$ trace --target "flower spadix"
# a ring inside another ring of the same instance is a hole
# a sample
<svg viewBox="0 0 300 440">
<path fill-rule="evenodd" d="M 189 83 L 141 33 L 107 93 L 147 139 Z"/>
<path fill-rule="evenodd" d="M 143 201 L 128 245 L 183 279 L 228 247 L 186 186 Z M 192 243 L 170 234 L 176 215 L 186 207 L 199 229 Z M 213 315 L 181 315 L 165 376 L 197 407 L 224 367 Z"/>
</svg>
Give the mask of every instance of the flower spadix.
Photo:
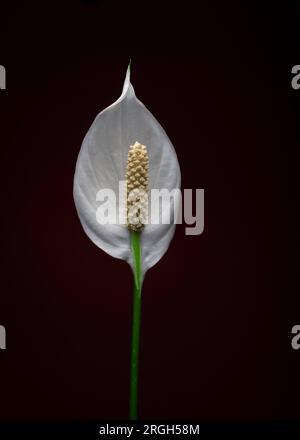
<svg viewBox="0 0 300 440">
<path fill-rule="evenodd" d="M 148 269 L 158 262 L 167 250 L 175 230 L 174 215 L 174 205 L 171 205 L 170 223 L 152 224 L 149 212 L 149 194 L 152 189 L 166 189 L 170 191 L 180 188 L 180 170 L 175 150 L 163 128 L 141 101 L 137 99 L 132 85 L 130 81 L 130 69 L 128 67 L 121 96 L 111 105 L 97 115 L 83 141 L 77 161 L 74 182 L 74 199 L 80 221 L 88 237 L 100 248 L 114 257 L 126 260 L 134 270 L 130 239 L 130 230 L 140 231 L 142 272 L 142 278 Z M 126 220 L 123 225 L 119 222 L 102 224 L 97 221 L 96 213 L 99 206 L 97 195 L 101 189 L 111 189 L 116 195 L 116 219 L 120 218 L 119 213 L 125 212 Z M 121 197 L 119 183 L 125 181 L 125 197 Z M 164 206 L 161 207 L 163 219 Z M 170 209 L 170 204 L 165 208 Z"/>
<path fill-rule="evenodd" d="M 148 155 L 146 146 L 142 145 L 136 141 L 135 144 L 129 148 L 128 157 L 126 177 L 127 212 L 127 224 L 129 229 L 140 232 L 144 226 L 148 219 L 148 196 L 147 192 L 148 180 Z"/>
</svg>

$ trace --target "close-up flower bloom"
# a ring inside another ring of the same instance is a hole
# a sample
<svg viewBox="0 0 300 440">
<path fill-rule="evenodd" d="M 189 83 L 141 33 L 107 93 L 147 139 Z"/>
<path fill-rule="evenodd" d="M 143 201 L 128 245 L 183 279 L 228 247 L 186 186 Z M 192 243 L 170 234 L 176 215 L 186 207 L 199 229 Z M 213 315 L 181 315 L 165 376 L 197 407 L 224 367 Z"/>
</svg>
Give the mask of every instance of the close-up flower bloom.
<svg viewBox="0 0 300 440">
<path fill-rule="evenodd" d="M 127 165 L 129 149 L 136 142 L 144 146 L 148 157 L 148 168 L 147 185 L 149 190 L 165 188 L 170 191 L 180 187 L 180 170 L 175 150 L 165 131 L 154 117 L 144 105 L 136 96 L 130 80 L 130 68 L 128 67 L 121 96 L 114 103 L 98 114 L 86 135 L 83 141 L 77 162 L 74 180 L 74 198 L 79 218 L 84 230 L 91 240 L 100 248 L 114 257 L 123 259 L 129 263 L 134 271 L 134 264 L 131 250 L 129 229 L 125 225 L 115 224 L 99 224 L 96 219 L 96 213 L 99 203 L 96 199 L 97 192 L 102 189 L 112 189 L 118 196 L 119 192 L 119 182 L 126 180 L 127 169 L 127 180 L 134 177 Z M 172 221 L 172 211 L 170 224 L 147 224 L 142 230 L 141 241 L 142 279 L 148 269 L 155 265 L 161 258 L 168 248 L 174 233 L 175 225 Z M 125 210 L 125 206 L 117 206 L 117 218 L 120 210 Z M 134 189 L 132 180 L 128 183 L 129 189 Z M 147 188 L 142 186 L 139 181 L 139 188 Z"/>
<path fill-rule="evenodd" d="M 160 260 L 168 248 L 174 234 L 177 211 L 177 201 L 178 193 L 175 192 L 173 203 L 162 202 L 160 221 L 154 224 L 149 221 L 149 212 L 148 193 L 151 189 L 174 191 L 180 188 L 180 170 L 175 150 L 165 131 L 143 103 L 137 99 L 130 78 L 130 66 L 128 66 L 121 96 L 114 103 L 98 114 L 84 138 L 77 161 L 74 179 L 74 199 L 80 221 L 88 237 L 100 248 L 112 256 L 127 261 L 134 272 L 134 287 L 132 329 L 131 371 L 130 388 L 130 419 L 137 419 L 139 342 L 141 302 L 141 290 L 145 273 Z M 98 222 L 99 192 L 110 190 L 117 196 L 113 200 L 118 200 L 117 206 L 111 211 L 117 215 L 111 217 L 120 219 L 125 212 L 126 222 L 110 221 Z M 119 184 L 125 180 L 125 197 L 121 197 Z M 160 206 L 151 206 L 150 210 L 160 210 Z M 168 222 L 162 221 L 165 217 L 169 218 Z"/>
</svg>

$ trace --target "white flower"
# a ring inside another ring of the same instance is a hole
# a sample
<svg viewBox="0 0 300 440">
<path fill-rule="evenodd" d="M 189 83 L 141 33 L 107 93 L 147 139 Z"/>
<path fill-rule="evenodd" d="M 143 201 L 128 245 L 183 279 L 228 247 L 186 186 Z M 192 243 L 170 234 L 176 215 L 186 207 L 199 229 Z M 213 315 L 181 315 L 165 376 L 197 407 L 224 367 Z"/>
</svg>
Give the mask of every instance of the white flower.
<svg viewBox="0 0 300 440">
<path fill-rule="evenodd" d="M 180 187 L 180 169 L 175 151 L 166 133 L 154 117 L 147 109 L 142 102 L 137 99 L 132 85 L 130 81 L 130 69 L 128 67 L 121 96 L 114 103 L 98 114 L 86 135 L 83 141 L 77 162 L 74 180 L 74 199 L 80 221 L 88 237 L 100 248 L 114 257 L 126 260 L 134 271 L 134 265 L 130 241 L 130 232 L 127 226 L 123 224 L 99 224 L 96 218 L 96 212 L 99 206 L 96 196 L 99 190 L 109 188 L 119 195 L 119 181 L 125 180 L 129 147 L 138 142 L 141 146 L 146 146 L 148 154 L 148 182 L 148 190 L 165 188 L 171 191 Z M 173 221 L 169 224 L 145 224 L 140 235 L 141 245 L 142 279 L 148 269 L 157 263 L 167 250 L 175 230 L 175 225 Z M 117 206 L 117 211 L 124 210 L 126 206 Z"/>
</svg>

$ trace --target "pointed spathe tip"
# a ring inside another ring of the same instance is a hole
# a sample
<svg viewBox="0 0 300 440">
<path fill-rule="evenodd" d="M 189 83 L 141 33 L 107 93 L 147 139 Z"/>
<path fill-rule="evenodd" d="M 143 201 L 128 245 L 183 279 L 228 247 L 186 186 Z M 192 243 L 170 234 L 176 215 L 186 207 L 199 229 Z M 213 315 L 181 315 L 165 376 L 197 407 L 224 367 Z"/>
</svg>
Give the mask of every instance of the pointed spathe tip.
<svg viewBox="0 0 300 440">
<path fill-rule="evenodd" d="M 129 73 L 131 69 L 131 64 L 132 62 L 131 57 L 129 61 L 128 67 Z"/>
</svg>

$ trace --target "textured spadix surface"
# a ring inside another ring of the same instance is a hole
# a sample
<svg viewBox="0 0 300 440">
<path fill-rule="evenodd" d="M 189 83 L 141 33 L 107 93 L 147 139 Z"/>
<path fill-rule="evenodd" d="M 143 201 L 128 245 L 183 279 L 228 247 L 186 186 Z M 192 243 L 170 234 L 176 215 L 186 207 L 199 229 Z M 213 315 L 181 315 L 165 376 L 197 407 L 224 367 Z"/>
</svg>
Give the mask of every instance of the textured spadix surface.
<svg viewBox="0 0 300 440">
<path fill-rule="evenodd" d="M 119 181 L 125 181 L 128 151 L 129 147 L 137 141 L 147 147 L 149 159 L 149 175 L 148 190 L 165 188 L 170 191 L 180 187 L 180 170 L 175 150 L 163 128 L 147 109 L 142 102 L 137 99 L 132 85 L 130 81 L 130 71 L 128 67 L 122 93 L 118 100 L 98 114 L 86 135 L 83 141 L 77 161 L 74 179 L 74 198 L 77 211 L 84 230 L 90 239 L 100 248 L 114 257 L 126 260 L 133 267 L 133 261 L 130 242 L 130 232 L 125 224 L 99 224 L 96 218 L 96 213 L 99 203 L 95 198 L 99 190 L 108 188 L 114 190 L 118 198 Z M 142 277 L 147 270 L 159 261 L 166 251 L 174 234 L 175 224 L 171 220 L 171 224 L 146 224 L 141 233 L 142 263 Z M 125 206 L 117 206 L 117 214 L 120 209 L 124 210 Z"/>
</svg>

